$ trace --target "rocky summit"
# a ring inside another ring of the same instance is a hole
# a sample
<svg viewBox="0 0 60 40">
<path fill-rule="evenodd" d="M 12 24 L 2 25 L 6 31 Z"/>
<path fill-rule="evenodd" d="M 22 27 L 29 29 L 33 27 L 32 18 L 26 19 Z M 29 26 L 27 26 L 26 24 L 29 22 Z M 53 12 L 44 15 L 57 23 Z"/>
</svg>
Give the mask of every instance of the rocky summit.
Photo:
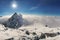
<svg viewBox="0 0 60 40">
<path fill-rule="evenodd" d="M 14 13 L 11 18 L 9 18 L 7 22 L 4 23 L 5 27 L 14 28 L 18 28 L 22 26 L 23 24 L 23 19 L 21 14 Z"/>
</svg>

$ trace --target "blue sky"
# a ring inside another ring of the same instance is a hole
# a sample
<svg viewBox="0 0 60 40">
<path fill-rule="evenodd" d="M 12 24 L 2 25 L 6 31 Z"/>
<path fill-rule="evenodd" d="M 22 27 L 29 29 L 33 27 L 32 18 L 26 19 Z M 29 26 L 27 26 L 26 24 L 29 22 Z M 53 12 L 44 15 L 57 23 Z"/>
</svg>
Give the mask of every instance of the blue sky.
<svg viewBox="0 0 60 40">
<path fill-rule="evenodd" d="M 18 8 L 14 9 L 10 6 L 13 4 L 11 4 L 14 0 L 0 0 L 0 15 L 5 15 L 14 14 L 12 13 L 17 12 L 25 14 L 25 13 L 28 14 L 32 14 L 45 15 L 59 15 L 60 17 L 60 0 L 15 0 L 18 6 L 16 7 Z"/>
</svg>

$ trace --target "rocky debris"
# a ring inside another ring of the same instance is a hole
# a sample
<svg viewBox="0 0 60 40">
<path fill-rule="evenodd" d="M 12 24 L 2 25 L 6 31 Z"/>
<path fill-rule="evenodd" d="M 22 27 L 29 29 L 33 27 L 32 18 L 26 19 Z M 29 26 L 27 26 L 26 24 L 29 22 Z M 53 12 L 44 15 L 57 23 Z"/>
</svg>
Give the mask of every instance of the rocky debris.
<svg viewBox="0 0 60 40">
<path fill-rule="evenodd" d="M 41 33 L 40 39 L 42 39 L 46 38 L 45 34 L 43 33 Z"/>
<path fill-rule="evenodd" d="M 26 36 L 22 36 L 18 39 L 21 40 L 34 40 L 31 38 Z"/>
<path fill-rule="evenodd" d="M 5 31 L 9 29 L 7 28 L 6 26 Z"/>
<path fill-rule="evenodd" d="M 6 29 L 4 25 L 2 24 L 0 24 L 0 31 L 7 31 L 4 29 Z"/>
<path fill-rule="evenodd" d="M 39 40 L 40 39 L 37 35 L 36 37 L 35 35 L 34 40 Z"/>
<path fill-rule="evenodd" d="M 38 35 L 34 32 L 31 34 L 36 35 Z"/>
<path fill-rule="evenodd" d="M 20 29 L 19 30 L 24 32 L 26 30 Z"/>
<path fill-rule="evenodd" d="M 41 33 L 40 39 L 43 39 L 47 37 L 54 37 L 58 35 L 57 33 Z"/>
<path fill-rule="evenodd" d="M 48 27 L 48 25 L 45 25 L 45 27 Z"/>
<path fill-rule="evenodd" d="M 8 39 L 4 39 L 7 40 L 14 40 L 14 38 L 10 38 Z"/>
<path fill-rule="evenodd" d="M 44 34 L 48 37 L 53 37 L 57 36 L 57 33 L 46 33 Z"/>
<path fill-rule="evenodd" d="M 26 31 L 27 32 L 27 35 L 22 35 L 22 36 L 19 36 L 18 40 L 42 40 L 46 38 L 46 35 L 47 37 L 54 37 L 57 36 L 57 34 L 60 34 L 58 31 L 57 33 L 41 33 L 41 35 L 39 36 L 38 35 L 33 35 L 33 36 L 31 36 L 29 35 L 29 31 Z M 14 40 L 15 38 L 9 38 L 5 40 Z M 35 32 L 33 32 L 35 34 Z M 28 35 L 28 36 L 27 35 Z"/>
<path fill-rule="evenodd" d="M 5 26 L 5 27 L 14 28 L 18 28 L 22 26 L 23 24 L 23 19 L 21 13 L 20 15 L 16 13 L 14 14 L 13 14 L 11 18 L 9 18 L 7 22 L 3 23 Z"/>
<path fill-rule="evenodd" d="M 58 35 L 60 35 L 60 32 L 57 32 Z"/>
<path fill-rule="evenodd" d="M 30 35 L 30 32 L 28 31 L 25 32 L 27 33 L 25 34 Z"/>
</svg>

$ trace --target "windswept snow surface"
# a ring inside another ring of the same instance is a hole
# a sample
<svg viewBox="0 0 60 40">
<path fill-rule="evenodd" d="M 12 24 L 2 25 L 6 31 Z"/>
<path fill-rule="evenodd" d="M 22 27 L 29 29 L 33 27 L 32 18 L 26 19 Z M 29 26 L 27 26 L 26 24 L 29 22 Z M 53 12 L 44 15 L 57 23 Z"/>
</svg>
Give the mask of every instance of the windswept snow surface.
<svg viewBox="0 0 60 40">
<path fill-rule="evenodd" d="M 31 40 L 31 39 L 34 40 L 35 40 L 34 37 L 37 36 L 39 37 L 41 34 L 42 33 L 53 33 L 60 32 L 60 17 L 58 16 L 44 16 L 30 15 L 23 15 L 24 22 L 23 26 L 18 29 L 5 28 L 4 25 L 0 24 L 0 40 L 6 40 L 10 38 L 14 38 L 14 40 L 21 40 L 25 38 L 25 40 Z M 39 39 L 42 40 L 60 40 L 60 35 L 58 35 L 54 37 L 47 37 L 44 39 Z M 5 17 L 6 16 L 2 17 L 1 16 L 0 21 L 1 23 L 6 21 L 12 16 L 7 16 Z M 28 35 L 27 36 L 26 31 L 28 31 L 30 35 Z M 31 34 L 34 32 L 37 34 L 35 35 Z M 48 25 L 48 27 L 45 27 L 45 25 Z M 7 19 L 7 17 L 8 17 L 8 18 Z M 3 19 L 4 19 L 4 20 L 3 21 Z M 28 38 L 29 38 L 29 39 L 28 39 Z"/>
</svg>

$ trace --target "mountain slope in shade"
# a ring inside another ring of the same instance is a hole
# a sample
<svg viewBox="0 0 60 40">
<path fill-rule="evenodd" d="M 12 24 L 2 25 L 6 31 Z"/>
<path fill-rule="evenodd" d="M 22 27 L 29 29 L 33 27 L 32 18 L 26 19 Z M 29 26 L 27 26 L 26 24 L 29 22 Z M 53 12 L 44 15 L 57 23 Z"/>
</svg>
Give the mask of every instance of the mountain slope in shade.
<svg viewBox="0 0 60 40">
<path fill-rule="evenodd" d="M 4 23 L 5 27 L 14 28 L 18 28 L 22 26 L 23 24 L 23 19 L 21 13 L 19 16 L 17 13 L 13 14 L 11 18 L 10 17 L 6 23 Z"/>
</svg>

